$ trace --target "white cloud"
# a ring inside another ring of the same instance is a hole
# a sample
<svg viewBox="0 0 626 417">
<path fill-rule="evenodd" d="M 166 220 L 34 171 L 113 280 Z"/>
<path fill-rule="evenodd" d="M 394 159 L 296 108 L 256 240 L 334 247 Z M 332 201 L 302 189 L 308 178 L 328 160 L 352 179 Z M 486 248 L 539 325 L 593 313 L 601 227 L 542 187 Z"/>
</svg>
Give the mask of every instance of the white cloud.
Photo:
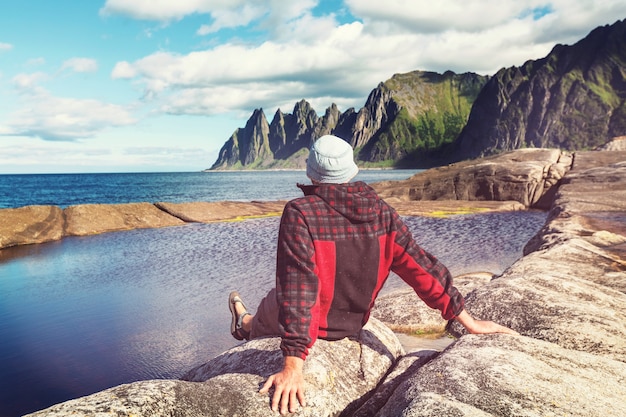
<svg viewBox="0 0 626 417">
<path fill-rule="evenodd" d="M 584 0 L 451 0 L 444 2 L 434 2 L 430 0 L 413 0 L 409 3 L 404 0 L 388 0 L 381 2 L 374 0 L 345 0 L 353 15 L 365 22 L 367 30 L 383 35 L 395 32 L 404 33 L 419 33 L 436 36 L 446 36 L 450 33 L 488 33 L 494 36 L 507 36 L 506 30 L 515 22 L 524 21 L 531 33 L 516 42 L 520 44 L 534 41 L 554 43 L 556 39 L 573 42 L 583 37 L 596 26 L 612 23 L 626 15 L 626 4 L 621 0 L 606 0 L 600 1 Z"/>
<path fill-rule="evenodd" d="M 8 51 L 14 48 L 12 44 L 0 42 L 0 52 L 4 51 Z"/>
<path fill-rule="evenodd" d="M 265 9 L 257 5 L 245 4 L 239 9 L 230 9 L 232 8 L 216 10 L 211 13 L 214 22 L 209 25 L 203 25 L 198 29 L 197 34 L 202 36 L 214 33 L 224 28 L 231 28 L 247 26 L 249 24 L 253 21 L 259 18 L 265 13 Z"/>
<path fill-rule="evenodd" d="M 324 37 L 311 44 L 299 42 L 284 43 L 266 42 L 258 46 L 224 45 L 208 50 L 182 55 L 160 52 L 148 56 L 133 63 L 118 63 L 113 72 L 112 77 L 135 76 L 145 85 L 145 96 L 153 98 L 162 96 L 164 110 L 172 113 L 209 114 L 250 109 L 267 105 L 271 107 L 296 94 L 298 98 L 314 99 L 318 94 L 333 95 L 340 99 L 346 97 L 361 97 L 381 80 L 374 66 L 351 68 L 355 53 L 372 53 L 367 47 L 359 47 L 361 24 L 356 23 L 327 31 Z"/>
<path fill-rule="evenodd" d="M 65 61 L 62 66 L 61 70 L 69 70 L 80 73 L 91 72 L 95 72 L 98 68 L 97 61 L 93 59 L 85 58 L 72 58 Z"/>
<path fill-rule="evenodd" d="M 54 97 L 44 90 L 37 88 L 22 96 L 22 101 L 20 109 L 11 114 L 8 121 L 0 125 L 0 134 L 7 136 L 22 136 L 37 137 L 44 140 L 57 141 L 73 141 L 92 137 L 108 128 L 134 124 L 136 121 L 127 109 L 123 107 L 90 99 L 79 99 Z"/>
<path fill-rule="evenodd" d="M 110 76 L 114 79 L 126 79 L 135 77 L 137 74 L 135 70 L 131 64 L 125 61 L 117 62 Z"/>
<path fill-rule="evenodd" d="M 405 31 L 416 33 L 442 33 L 452 30 L 468 32 L 480 31 L 507 23 L 511 20 L 529 13 L 531 11 L 546 4 L 546 0 L 450 0 L 443 2 L 428 0 L 413 0 L 409 3 L 403 0 L 387 0 L 383 2 L 372 0 L 344 0 L 353 14 L 363 19 L 374 28 L 382 27 L 385 33 L 395 27 Z"/>
<path fill-rule="evenodd" d="M 254 22 L 258 23 L 260 28 L 276 35 L 282 35 L 281 29 L 285 23 L 304 15 L 318 4 L 320 0 L 260 0 L 253 2 L 242 0 L 178 0 L 174 2 L 169 0 L 108 0 L 100 11 L 100 15 L 123 15 L 138 19 L 165 22 L 176 21 L 193 14 L 201 14 L 210 16 L 210 23 L 204 24 L 199 27 L 196 33 L 201 36 L 214 33 L 222 29 L 229 28 L 245 27 Z"/>
<path fill-rule="evenodd" d="M 129 16 L 137 19 L 162 21 L 179 20 L 185 16 L 197 13 L 209 13 L 214 10 L 222 10 L 228 8 L 235 8 L 245 3 L 245 0 L 178 0 L 174 1 L 168 0 L 107 0 L 100 12 L 104 16 L 117 14 Z"/>
<path fill-rule="evenodd" d="M 19 90 L 26 91 L 30 91 L 34 90 L 38 88 L 38 84 L 44 81 L 49 79 L 48 73 L 40 72 L 33 73 L 24 73 L 18 74 L 13 77 L 12 81 L 14 86 Z"/>
</svg>

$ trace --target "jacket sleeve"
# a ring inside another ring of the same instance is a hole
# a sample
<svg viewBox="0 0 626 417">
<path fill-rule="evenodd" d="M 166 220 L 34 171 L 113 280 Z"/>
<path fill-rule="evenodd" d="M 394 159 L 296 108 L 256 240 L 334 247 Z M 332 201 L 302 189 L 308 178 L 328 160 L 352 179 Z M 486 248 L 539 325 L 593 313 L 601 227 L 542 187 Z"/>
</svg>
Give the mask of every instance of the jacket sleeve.
<svg viewBox="0 0 626 417">
<path fill-rule="evenodd" d="M 453 279 L 448 269 L 435 257 L 427 252 L 417 244 L 407 226 L 394 210 L 393 216 L 396 230 L 394 239 L 393 260 L 391 269 L 413 288 L 416 293 L 429 307 L 440 310 L 444 319 L 451 320 L 461 313 L 464 308 L 464 299 L 460 292 L 453 286 Z"/>
<path fill-rule="evenodd" d="M 295 356 L 305 359 L 308 354 L 308 350 L 314 343 L 318 337 L 319 325 L 318 279 L 315 271 L 314 254 L 314 245 L 303 214 L 292 204 L 288 203 L 283 212 L 279 233 L 277 253 L 276 283 L 279 308 L 279 323 L 282 335 L 281 348 L 285 356 Z"/>
</svg>

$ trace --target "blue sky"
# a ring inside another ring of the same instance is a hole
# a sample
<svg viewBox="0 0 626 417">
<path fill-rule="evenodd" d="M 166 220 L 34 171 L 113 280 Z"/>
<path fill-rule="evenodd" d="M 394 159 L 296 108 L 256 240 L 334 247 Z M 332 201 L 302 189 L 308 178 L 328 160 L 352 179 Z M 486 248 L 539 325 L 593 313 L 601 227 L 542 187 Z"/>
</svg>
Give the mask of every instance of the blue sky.
<svg viewBox="0 0 626 417">
<path fill-rule="evenodd" d="M 307 99 L 320 115 L 334 102 L 342 112 L 350 107 L 361 108 L 371 90 L 394 74 L 416 70 L 472 72 L 491 75 L 499 69 L 546 56 L 556 43 L 573 44 L 595 28 L 626 17 L 626 3 L 622 0 L 449 0 L 445 1 L 405 0 L 255 0 L 22 0 L 2 2 L 0 27 L 0 174 L 15 173 L 199 171 L 212 166 L 222 145 L 238 127 L 242 127 L 255 108 L 262 108 L 270 121 L 277 109 L 290 113 L 298 100 Z"/>
</svg>

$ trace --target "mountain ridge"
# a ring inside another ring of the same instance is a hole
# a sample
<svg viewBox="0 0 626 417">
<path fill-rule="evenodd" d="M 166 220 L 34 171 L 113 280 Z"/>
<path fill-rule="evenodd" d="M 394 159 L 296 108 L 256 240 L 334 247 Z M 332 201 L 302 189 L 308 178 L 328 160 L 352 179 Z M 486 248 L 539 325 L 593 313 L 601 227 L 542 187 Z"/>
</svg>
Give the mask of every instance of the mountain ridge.
<svg viewBox="0 0 626 417">
<path fill-rule="evenodd" d="M 588 36 L 570 46 L 557 44 L 545 58 L 528 61 L 521 66 L 502 69 L 496 73 L 484 87 L 475 101 L 467 123 L 453 146 L 454 159 L 458 160 L 483 156 L 524 147 L 553 147 L 571 151 L 594 148 L 626 133 L 626 19 L 610 25 L 601 26 L 591 31 Z"/>
<path fill-rule="evenodd" d="M 307 101 L 303 99 L 296 103 L 292 113 L 285 113 L 278 109 L 269 124 L 263 109 L 255 109 L 244 128 L 237 128 L 220 150 L 219 155 L 211 170 L 241 169 L 301 168 L 305 166 L 307 152 L 314 140 L 325 134 L 335 134 L 350 143 L 355 150 L 357 160 L 360 165 L 389 166 L 416 150 L 425 150 L 432 146 L 432 134 L 440 134 L 436 143 L 450 143 L 460 131 L 470 112 L 471 103 L 489 77 L 472 73 L 456 74 L 450 71 L 443 74 L 423 71 L 415 71 L 405 74 L 396 74 L 389 80 L 380 83 L 369 95 L 363 108 L 358 111 L 351 107 L 342 113 L 333 102 L 320 117 Z M 446 126 L 454 128 L 458 131 L 445 136 Z M 417 101 L 412 96 L 415 91 L 422 91 Z"/>
<path fill-rule="evenodd" d="M 331 133 L 343 138 L 353 146 L 357 163 L 364 167 L 426 168 L 526 147 L 552 147 L 567 150 L 591 149 L 600 146 L 612 138 L 626 134 L 626 20 L 595 28 L 583 39 L 570 46 L 557 44 L 545 58 L 527 61 L 521 66 L 504 67 L 491 77 L 469 72 L 458 74 L 448 70 L 442 74 L 420 70 L 394 75 L 371 91 L 362 109 L 349 108 L 342 113 L 333 102 L 320 117 L 304 98 L 296 103 L 292 113 L 284 113 L 278 108 L 269 124 L 262 109 L 255 110 L 243 129 L 238 127 L 223 146 L 211 170 L 244 169 L 291 169 L 304 167 L 308 149 L 316 138 Z"/>
</svg>

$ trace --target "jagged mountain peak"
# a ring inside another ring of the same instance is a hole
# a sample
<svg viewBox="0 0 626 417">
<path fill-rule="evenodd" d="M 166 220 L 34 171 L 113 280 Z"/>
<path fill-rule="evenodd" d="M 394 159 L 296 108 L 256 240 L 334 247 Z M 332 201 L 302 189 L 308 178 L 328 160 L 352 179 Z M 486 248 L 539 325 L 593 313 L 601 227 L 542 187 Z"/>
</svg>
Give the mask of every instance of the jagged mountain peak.
<svg viewBox="0 0 626 417">
<path fill-rule="evenodd" d="M 512 67 L 500 70 L 484 87 L 474 104 L 468 122 L 454 145 L 454 160 L 472 158 L 524 147 L 552 147 L 570 150 L 595 148 L 614 137 L 626 133 L 626 21 L 619 21 L 611 25 L 603 26 L 595 29 L 586 37 L 573 45 L 556 45 L 546 57 L 533 61 L 527 61 L 522 67 Z"/>
<path fill-rule="evenodd" d="M 418 71 L 394 75 L 388 80 L 380 83 L 370 92 L 362 109 L 349 108 L 342 113 L 334 103 L 320 116 L 304 98 L 296 102 L 291 113 L 283 113 L 278 108 L 269 126 L 260 108 L 254 111 L 245 129 L 237 129 L 223 147 L 212 169 L 271 168 L 300 168 L 304 166 L 306 151 L 313 141 L 324 134 L 333 133 L 349 142 L 354 147 L 359 165 L 415 167 L 427 167 L 524 147 L 553 147 L 571 150 L 594 148 L 612 138 L 626 134 L 626 20 L 595 29 L 574 45 L 556 45 L 546 57 L 501 70 L 491 77 L 470 73 Z"/>
<path fill-rule="evenodd" d="M 433 143 L 450 142 L 460 130 L 459 126 L 455 132 L 444 132 L 450 125 L 449 120 L 458 120 L 454 126 L 464 123 L 469 113 L 471 102 L 487 78 L 473 74 L 456 74 L 451 71 L 441 75 L 433 72 L 415 71 L 407 74 L 396 74 L 389 80 L 381 83 L 369 94 L 364 107 L 357 112 L 351 108 L 342 113 L 335 103 L 330 104 L 321 118 L 306 99 L 302 99 L 294 104 L 293 113 L 283 113 L 279 108 L 268 126 L 267 142 L 272 155 L 261 162 L 259 155 L 243 167 L 268 168 L 303 167 L 306 158 L 302 158 L 315 139 L 325 134 L 335 134 L 347 141 L 354 147 L 361 164 L 379 164 L 388 165 L 416 151 L 425 149 Z M 246 148 L 243 142 L 263 143 L 262 139 L 254 135 L 245 140 L 245 135 L 239 134 L 236 141 L 227 141 L 218 160 L 212 169 L 242 168 L 241 163 L 233 164 L 233 157 L 228 161 L 220 160 L 225 156 L 232 156 L 234 147 L 249 149 L 265 149 L 258 145 Z M 256 109 L 246 126 L 263 124 L 262 109 Z M 388 139 L 391 135 L 401 146 Z M 252 132 L 247 126 L 245 132 Z"/>
</svg>

